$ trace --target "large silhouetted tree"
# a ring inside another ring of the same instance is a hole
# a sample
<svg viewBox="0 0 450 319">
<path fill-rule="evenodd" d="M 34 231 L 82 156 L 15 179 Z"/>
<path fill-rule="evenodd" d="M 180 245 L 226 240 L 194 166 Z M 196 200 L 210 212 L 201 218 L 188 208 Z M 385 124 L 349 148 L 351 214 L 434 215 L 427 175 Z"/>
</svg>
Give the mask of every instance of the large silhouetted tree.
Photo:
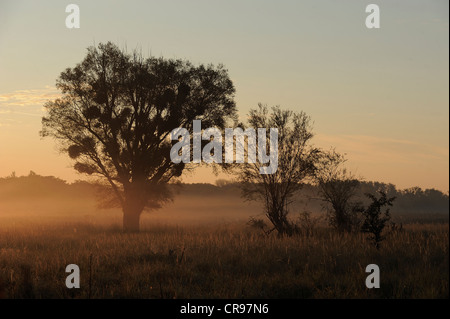
<svg viewBox="0 0 450 319">
<path fill-rule="evenodd" d="M 128 54 L 110 42 L 89 48 L 85 59 L 73 68 L 69 68 L 62 72 L 57 82 L 57 88 L 61 90 L 62 97 L 46 104 L 48 115 L 42 118 L 43 129 L 41 135 L 54 137 L 58 141 L 62 151 L 66 152 L 75 162 L 74 167 L 78 172 L 101 177 L 110 185 L 123 211 L 123 231 L 138 231 L 140 216 L 145 208 L 157 208 L 172 197 L 167 182 L 180 176 L 186 164 L 174 164 L 170 159 L 170 150 L 173 144 L 170 138 L 170 133 L 174 128 L 183 127 L 192 132 L 193 119 L 202 120 L 202 125 L 224 128 L 228 120 L 236 120 L 236 110 L 233 98 L 235 90 L 226 70 L 221 66 L 194 66 L 186 61 L 150 57 L 145 59 L 138 53 Z"/>
</svg>

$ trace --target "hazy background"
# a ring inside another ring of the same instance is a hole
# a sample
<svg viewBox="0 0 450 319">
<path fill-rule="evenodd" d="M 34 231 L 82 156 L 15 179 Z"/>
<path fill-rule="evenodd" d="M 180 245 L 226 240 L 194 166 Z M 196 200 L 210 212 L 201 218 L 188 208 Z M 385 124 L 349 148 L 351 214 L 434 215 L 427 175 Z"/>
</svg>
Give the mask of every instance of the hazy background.
<svg viewBox="0 0 450 319">
<path fill-rule="evenodd" d="M 17 1 L 1 0 L 0 5 L 0 177 L 15 171 L 21 175 L 33 170 L 40 174 L 57 176 L 69 181 L 81 178 L 72 169 L 68 156 L 57 155 L 53 140 L 41 140 L 38 133 L 41 128 L 42 106 L 46 99 L 56 98 L 55 80 L 65 68 L 72 67 L 83 59 L 88 46 L 111 40 L 130 51 L 137 48 L 145 54 L 190 60 L 195 63 L 224 63 L 236 87 L 236 101 L 241 117 L 260 102 L 306 112 L 315 122 L 315 143 L 323 147 L 336 146 L 338 151 L 347 153 L 350 167 L 366 179 L 392 183 L 401 188 L 416 186 L 449 191 L 449 110 L 448 106 L 449 50 L 448 1 L 377 1 L 381 11 L 381 29 L 367 29 L 364 22 L 367 15 L 364 8 L 371 2 L 355 1 L 132 1 Z M 70 3 L 78 4 L 81 12 L 81 29 L 67 29 L 65 7 Z M 184 182 L 212 182 L 218 178 L 207 169 L 185 178 Z"/>
<path fill-rule="evenodd" d="M 110 227 L 121 229 L 123 213 L 121 208 L 104 205 L 107 194 L 97 186 L 86 182 L 67 183 L 61 179 L 51 176 L 41 176 L 31 172 L 26 176 L 0 178 L 0 224 L 4 229 L 12 227 L 20 228 L 29 225 L 63 225 L 70 228 L 79 225 L 86 227 Z M 214 184 L 192 184 L 172 185 L 174 200 L 158 210 L 147 211 L 141 218 L 142 229 L 148 229 L 159 225 L 194 226 L 208 226 L 233 224 L 245 226 L 251 217 L 264 220 L 264 209 L 262 203 L 245 201 L 241 196 L 241 191 L 238 184 L 219 180 Z M 382 188 L 390 197 L 396 197 L 392 213 L 393 221 L 397 223 L 448 223 L 449 215 L 449 195 L 436 190 L 415 188 L 407 189 L 397 189 L 391 184 L 362 182 L 356 192 L 354 199 L 368 205 L 368 200 L 364 193 L 374 193 Z M 310 185 L 306 185 L 294 196 L 295 202 L 289 206 L 289 217 L 296 222 L 302 212 L 309 212 L 313 218 L 320 218 L 321 223 L 326 224 L 326 207 L 323 201 L 319 200 L 318 189 Z"/>
</svg>

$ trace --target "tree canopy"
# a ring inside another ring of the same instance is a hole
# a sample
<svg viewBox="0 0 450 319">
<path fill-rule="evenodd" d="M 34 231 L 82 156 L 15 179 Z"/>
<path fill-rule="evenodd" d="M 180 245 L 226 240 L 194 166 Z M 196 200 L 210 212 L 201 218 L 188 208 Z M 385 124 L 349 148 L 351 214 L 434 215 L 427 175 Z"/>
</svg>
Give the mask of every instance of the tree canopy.
<svg viewBox="0 0 450 319">
<path fill-rule="evenodd" d="M 222 66 L 204 65 L 195 66 L 187 61 L 151 57 L 147 58 L 136 52 L 129 54 L 109 42 L 95 47 L 90 47 L 84 60 L 72 68 L 67 68 L 57 80 L 57 87 L 62 93 L 62 97 L 46 104 L 48 114 L 42 118 L 42 136 L 51 136 L 57 140 L 62 151 L 67 153 L 75 161 L 74 167 L 78 172 L 103 178 L 111 187 L 124 212 L 124 231 L 135 231 L 139 229 L 139 216 L 145 207 L 156 208 L 171 198 L 171 194 L 166 185 L 170 181 L 180 176 L 186 167 L 184 163 L 174 164 L 170 159 L 170 151 L 172 144 L 170 133 L 174 128 L 183 127 L 191 131 L 193 119 L 200 119 L 205 125 L 224 128 L 228 121 L 236 121 L 236 107 L 234 101 L 235 89 L 226 69 Z"/>
</svg>

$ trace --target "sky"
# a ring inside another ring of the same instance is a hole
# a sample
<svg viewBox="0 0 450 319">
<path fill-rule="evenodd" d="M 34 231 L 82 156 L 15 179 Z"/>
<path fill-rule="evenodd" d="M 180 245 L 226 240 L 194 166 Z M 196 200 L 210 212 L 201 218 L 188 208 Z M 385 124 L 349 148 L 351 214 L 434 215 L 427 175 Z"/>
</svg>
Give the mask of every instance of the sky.
<svg viewBox="0 0 450 319">
<path fill-rule="evenodd" d="M 408 0 L 367 2 L 359 0 L 327 1 L 205 0 L 141 1 L 134 0 L 120 1 L 44 0 L 40 1 L 2 0 L 0 4 L 0 178 L 9 175 L 14 171 L 19 175 L 26 175 L 31 170 L 42 175 L 54 175 L 70 182 L 84 177 L 75 172 L 67 155 L 59 154 L 54 140 L 39 137 L 45 101 L 59 97 L 54 83 L 62 71 L 83 60 L 87 47 L 103 42 L 111 41 L 130 51 L 138 49 L 147 55 L 187 59 L 196 64 L 224 64 L 236 88 L 236 105 L 243 120 L 250 109 L 257 107 L 258 102 L 307 113 L 314 122 L 314 144 L 324 148 L 335 147 L 337 151 L 347 154 L 347 167 L 365 180 L 392 183 L 399 188 L 413 187 L 434 188 L 447 192 L 449 185 L 449 3 L 445 0 Z M 80 29 L 67 29 L 65 22 L 67 15 L 65 8 L 72 2 L 80 7 Z M 376 3 L 380 9 L 380 28 L 367 28 L 365 22 L 367 16 L 366 5 Z M 185 182 L 213 182 L 222 176 L 215 176 L 208 167 L 184 178 Z"/>
</svg>

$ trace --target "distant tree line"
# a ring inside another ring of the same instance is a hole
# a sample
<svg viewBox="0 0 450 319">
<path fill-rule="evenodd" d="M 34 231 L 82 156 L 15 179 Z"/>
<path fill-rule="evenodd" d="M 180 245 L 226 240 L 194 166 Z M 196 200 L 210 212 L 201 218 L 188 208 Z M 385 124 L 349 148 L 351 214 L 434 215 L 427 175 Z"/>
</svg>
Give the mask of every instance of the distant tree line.
<svg viewBox="0 0 450 319">
<path fill-rule="evenodd" d="M 80 196 L 94 196 L 98 186 L 82 180 L 70 183 L 53 176 L 41 176 L 31 171 L 28 176 L 17 176 L 13 174 L 0 179 L 0 201 L 32 198 L 51 197 L 64 195 L 69 197 Z M 423 189 L 419 187 L 415 187 L 404 189 L 397 189 L 395 185 L 378 182 L 361 181 L 357 187 L 355 197 L 363 202 L 369 203 L 363 194 L 368 193 L 373 194 L 380 190 L 385 192 L 388 197 L 396 197 L 394 214 L 416 214 L 420 213 L 441 214 L 449 214 L 449 194 L 435 189 Z M 188 184 L 183 184 L 179 187 L 174 185 L 179 192 L 187 195 L 201 194 L 205 196 L 212 196 L 231 195 L 240 196 L 239 184 L 226 180 L 218 180 L 215 185 L 206 183 Z M 305 184 L 301 192 L 295 196 L 301 197 L 299 201 L 295 203 L 292 209 L 299 212 L 305 209 L 314 212 L 323 211 L 322 202 L 314 200 L 318 191 L 317 186 Z"/>
</svg>

